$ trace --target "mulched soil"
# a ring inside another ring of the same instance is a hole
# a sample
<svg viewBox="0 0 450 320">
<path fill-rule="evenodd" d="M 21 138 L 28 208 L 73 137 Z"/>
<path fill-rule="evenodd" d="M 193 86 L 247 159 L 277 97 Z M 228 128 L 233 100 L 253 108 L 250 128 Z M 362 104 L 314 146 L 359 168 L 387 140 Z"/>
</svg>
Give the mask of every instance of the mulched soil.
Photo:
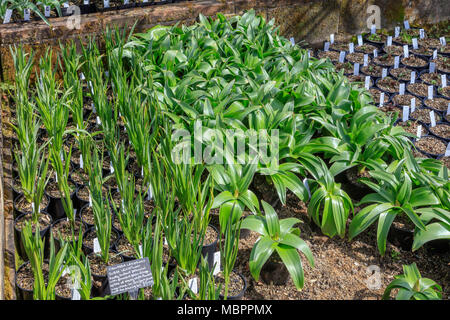
<svg viewBox="0 0 450 320">
<path fill-rule="evenodd" d="M 91 273 L 97 275 L 106 276 L 107 270 L 106 266 L 112 266 L 118 264 L 122 262 L 122 258 L 116 252 L 110 251 L 109 254 L 109 260 L 107 264 L 103 262 L 102 258 L 98 255 L 94 253 L 88 255 L 88 258 L 91 269 Z"/>
<path fill-rule="evenodd" d="M 430 136 L 426 137 L 424 137 L 415 142 L 416 147 L 425 152 L 436 155 L 440 155 L 445 153 L 446 148 L 446 144 L 441 140 L 437 138 Z"/>
<path fill-rule="evenodd" d="M 424 67 L 428 64 L 426 60 L 423 59 L 413 55 L 410 55 L 407 59 L 406 57 L 402 59 L 401 58 L 401 63 L 407 66 L 412 67 Z"/>
<path fill-rule="evenodd" d="M 431 123 L 430 112 L 433 110 L 427 109 L 417 109 L 416 107 L 416 110 L 410 114 L 410 118 L 412 119 L 421 121 L 425 123 L 425 124 L 429 124 Z M 439 122 L 441 118 L 440 115 L 435 112 L 435 116 L 436 122 Z"/>
<path fill-rule="evenodd" d="M 421 97 L 427 97 L 428 93 L 428 87 L 426 84 L 422 83 L 416 83 L 412 84 L 408 84 L 406 87 L 407 90 L 413 94 L 414 94 Z"/>
<path fill-rule="evenodd" d="M 446 111 L 448 107 L 450 100 L 443 98 L 436 98 L 432 99 L 426 99 L 424 102 L 425 105 L 431 108 L 441 111 Z"/>
<path fill-rule="evenodd" d="M 245 276 L 248 286 L 244 300 L 263 299 L 306 300 L 329 299 L 333 300 L 348 299 L 355 299 L 372 300 L 381 299 L 385 287 L 393 280 L 395 275 L 403 273 L 401 265 L 416 262 L 422 275 L 438 282 L 444 288 L 443 299 L 448 299 L 450 295 L 450 268 L 446 268 L 450 263 L 450 255 L 431 255 L 425 246 L 415 252 L 406 251 L 388 242 L 385 256 L 381 257 L 376 246 L 376 224 L 350 242 L 346 238 L 342 239 L 336 237 L 331 239 L 321 234 L 320 230 L 307 221 L 305 204 L 289 193 L 287 205 L 276 210 L 280 218 L 295 217 L 299 218 L 305 222 L 299 225 L 302 239 L 306 241 L 313 253 L 315 261 L 315 267 L 311 268 L 308 264 L 305 257 L 301 254 L 305 276 L 305 285 L 301 291 L 297 291 L 290 277 L 286 285 L 268 285 L 261 280 L 255 281 L 252 277 L 249 270 L 249 259 L 251 251 L 259 235 L 251 231 L 249 238 L 240 240 L 236 269 Z M 368 284 L 370 278 L 368 266 L 376 266 L 380 268 L 381 284 L 379 289 L 369 289 Z"/>
<path fill-rule="evenodd" d="M 400 106 L 408 105 L 409 106 L 411 105 L 411 101 L 414 97 L 416 99 L 415 102 L 416 109 L 422 107 L 422 103 L 420 99 L 412 95 L 408 94 L 401 95 L 399 94 L 393 97 L 392 101 L 395 105 Z"/>
<path fill-rule="evenodd" d="M 383 49 L 387 54 L 390 54 L 395 56 L 399 56 L 403 54 L 403 47 L 398 45 L 393 45 L 389 46 L 384 46 Z"/>
<path fill-rule="evenodd" d="M 395 78 L 398 80 L 405 81 L 410 81 L 411 77 L 411 72 L 412 70 L 408 68 L 403 67 L 401 68 L 391 69 L 389 73 Z"/>
<path fill-rule="evenodd" d="M 442 124 L 438 124 L 434 127 L 430 127 L 430 131 L 434 134 L 438 136 L 443 138 L 450 139 L 450 125 Z"/>
</svg>

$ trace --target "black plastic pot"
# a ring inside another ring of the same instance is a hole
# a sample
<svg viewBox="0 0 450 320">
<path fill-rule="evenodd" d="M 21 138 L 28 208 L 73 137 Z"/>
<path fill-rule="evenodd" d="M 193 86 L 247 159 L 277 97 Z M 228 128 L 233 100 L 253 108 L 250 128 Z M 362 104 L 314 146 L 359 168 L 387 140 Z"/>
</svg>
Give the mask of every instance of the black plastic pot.
<svg viewBox="0 0 450 320">
<path fill-rule="evenodd" d="M 50 195 L 44 190 L 45 195 L 50 199 L 49 204 L 47 211 L 53 217 L 55 221 L 56 220 L 66 217 L 66 213 L 63 205 L 62 198 L 58 197 L 54 197 Z M 77 191 L 75 183 L 68 181 L 74 184 L 75 189 L 71 194 L 71 200 L 73 200 L 76 192 Z M 51 179 L 48 183 L 57 183 Z M 73 207 L 77 210 L 78 208 Z"/>
<path fill-rule="evenodd" d="M 83 243 L 82 246 L 83 252 L 87 255 L 91 254 L 93 251 L 93 247 L 88 246 Z M 91 227 L 86 230 L 83 235 L 83 240 L 86 238 L 87 234 L 88 234 L 93 231 L 95 231 L 95 227 Z M 116 247 L 115 246 L 116 242 L 114 241 L 113 243 L 111 240 L 110 245 L 110 250 L 111 250 L 115 251 Z M 118 240 L 120 236 L 117 231 L 116 231 L 113 229 L 111 229 L 111 234 L 114 233 L 115 233 L 116 237 L 116 241 Z"/>
<path fill-rule="evenodd" d="M 214 254 L 216 250 L 217 246 L 217 243 L 219 239 L 219 231 L 213 225 L 209 225 L 207 226 L 215 230 L 217 234 L 217 238 L 216 239 L 213 243 L 208 245 L 204 245 L 202 248 L 202 256 L 207 259 L 208 264 L 210 269 L 212 269 L 214 266 Z"/>
<path fill-rule="evenodd" d="M 438 135 L 433 133 L 430 129 L 430 126 L 427 126 L 427 128 L 430 133 L 430 135 L 434 136 L 446 142 L 447 144 L 450 140 L 449 138 L 442 137 Z M 449 127 L 450 129 L 450 124 L 448 122 L 440 121 L 442 122 L 437 122 L 436 125 L 444 125 Z"/>
<path fill-rule="evenodd" d="M 29 213 L 24 213 L 17 217 L 14 221 L 14 237 L 15 247 L 18 254 L 24 261 L 28 260 L 25 249 L 22 242 L 22 230 L 17 229 L 17 223 L 23 218 L 27 215 L 32 215 Z M 51 228 L 53 221 L 51 215 L 45 212 L 40 211 L 42 215 L 47 215 L 50 219 L 50 223 L 48 227 L 43 230 L 40 230 L 40 235 L 44 240 L 44 256 L 48 256 L 50 250 L 49 231 Z"/>
<path fill-rule="evenodd" d="M 286 267 L 283 262 L 274 261 L 274 260 L 270 258 L 263 266 L 260 273 L 261 279 L 264 283 L 268 284 L 279 285 L 285 285 L 289 278 L 289 273 Z"/>
<path fill-rule="evenodd" d="M 119 252 L 120 256 L 122 256 L 124 262 L 131 261 L 131 260 L 135 260 L 136 258 L 135 256 L 131 256 L 124 254 L 120 252 L 118 247 L 117 246 L 117 245 L 122 238 L 126 238 L 125 235 L 122 234 L 117 240 L 116 242 L 116 246 L 115 249 Z"/>
<path fill-rule="evenodd" d="M 416 93 L 412 92 L 413 91 L 409 89 L 410 84 L 407 84 L 405 90 L 405 91 L 414 96 L 422 99 L 423 100 L 428 98 L 427 96 L 423 96 Z M 417 81 L 416 81 L 416 83 L 422 83 Z"/>
<path fill-rule="evenodd" d="M 433 253 L 438 254 L 448 254 L 450 251 L 450 240 L 448 239 L 436 239 L 438 240 L 433 240 L 426 243 L 424 245 L 427 249 Z"/>
<path fill-rule="evenodd" d="M 375 81 L 375 87 L 386 94 L 392 95 L 393 94 L 398 93 L 398 91 L 391 91 L 393 92 L 386 91 L 379 87 L 378 82 L 379 84 L 379 81 L 383 80 L 386 78 L 382 79 L 384 78 L 380 78 Z M 400 83 L 400 81 L 393 79 L 396 81 Z"/>
<path fill-rule="evenodd" d="M 93 225 L 95 224 L 88 223 L 85 221 L 83 215 L 86 209 L 89 208 L 89 204 L 85 204 L 80 210 L 79 212 L 79 216 L 81 220 L 87 227 L 89 229 L 95 226 Z"/>
<path fill-rule="evenodd" d="M 401 60 L 400 58 L 400 64 L 408 68 L 417 70 L 419 73 L 424 70 L 427 70 L 429 68 L 429 64 L 427 63 L 423 66 L 413 66 L 405 64 L 402 60 L 406 58 L 402 58 Z M 410 53 L 410 57 L 416 55 L 411 54 Z M 422 58 L 425 62 L 427 62 L 428 61 Z M 418 58 L 420 58 L 419 56 Z"/>
<path fill-rule="evenodd" d="M 99 282 L 101 286 L 93 286 L 91 292 L 92 296 L 95 297 L 103 297 L 110 294 L 110 291 L 108 279 L 106 275 L 98 275 L 92 272 L 91 273 L 91 274 L 95 282 Z M 117 254 L 117 252 L 111 249 L 110 254 L 113 253 Z M 120 264 L 121 263 L 123 262 L 123 258 L 119 255 L 118 256 L 121 260 Z M 95 253 L 92 253 L 88 255 L 92 255 Z"/>
<path fill-rule="evenodd" d="M 397 227 L 393 225 L 392 224 L 388 234 L 387 238 L 389 242 L 390 242 L 406 251 L 411 251 L 412 247 L 414 234 L 413 230 L 410 230 Z"/>
<path fill-rule="evenodd" d="M 17 300 L 33 300 L 33 290 L 28 290 L 23 288 L 18 284 L 17 279 L 17 274 L 30 262 L 25 262 L 19 267 L 15 274 L 15 284 Z"/>
<path fill-rule="evenodd" d="M 54 241 L 55 247 L 55 252 L 58 252 L 60 248 L 60 243 L 59 234 L 58 234 L 55 232 L 53 232 Z M 77 213 L 75 217 L 75 221 L 80 222 L 81 222 L 81 224 L 83 235 L 87 227 L 80 219 L 78 212 Z M 67 218 L 62 218 L 53 222 L 52 227 L 52 229 L 58 224 L 62 222 L 67 220 Z M 78 233 L 76 233 L 76 236 L 78 236 Z"/>
<path fill-rule="evenodd" d="M 19 200 L 24 196 L 20 195 L 18 197 L 14 199 L 13 204 L 13 213 L 14 219 L 23 214 L 27 213 L 31 213 L 31 211 L 29 212 L 22 211 L 19 209 L 18 209 L 16 205 Z M 48 204 L 47 206 L 43 208 L 39 211 L 43 211 L 48 213 L 48 206 L 49 208 Z M 46 197 L 46 198 L 49 204 L 50 201 L 49 199 L 44 193 L 43 198 Z M 41 204 L 42 202 L 44 200 L 41 200 Z"/>
<path fill-rule="evenodd" d="M 364 36 L 363 37 L 364 43 L 367 43 L 377 47 L 379 49 L 381 49 L 384 43 L 384 41 L 379 41 L 381 42 L 370 40 L 368 38 L 370 35 L 370 33 Z"/>
<path fill-rule="evenodd" d="M 244 286 L 240 292 L 236 295 L 232 296 L 227 296 L 227 300 L 241 300 L 243 296 L 244 296 L 247 289 L 247 282 L 244 276 L 240 273 L 235 270 L 232 271 L 239 276 L 242 280 L 244 284 Z M 222 300 L 224 300 L 224 296 L 221 294 L 220 293 L 219 298 Z"/>
<path fill-rule="evenodd" d="M 418 139 L 413 139 L 413 141 L 415 148 L 423 154 L 424 154 L 431 158 L 438 159 L 444 155 L 445 154 L 435 154 L 423 151 L 423 150 L 418 147 L 415 143 L 417 140 Z M 427 137 L 432 137 L 440 140 L 446 143 L 445 140 L 434 135 L 423 135 L 421 138 L 421 139 Z"/>
<path fill-rule="evenodd" d="M 22 190 L 18 189 L 14 187 L 14 181 L 18 182 L 19 186 L 20 184 L 20 178 L 18 177 L 14 179 L 12 179 L 13 181 L 13 183 L 11 183 L 11 188 L 13 192 L 13 199 L 19 198 L 18 197 L 23 195 L 23 194 Z"/>
<path fill-rule="evenodd" d="M 74 208 L 80 208 L 80 209 L 86 205 L 87 204 L 89 204 L 89 201 L 86 201 L 78 196 L 78 191 L 82 190 L 82 188 L 77 188 L 76 193 L 75 191 L 75 196 L 73 198 L 73 202 Z"/>
</svg>

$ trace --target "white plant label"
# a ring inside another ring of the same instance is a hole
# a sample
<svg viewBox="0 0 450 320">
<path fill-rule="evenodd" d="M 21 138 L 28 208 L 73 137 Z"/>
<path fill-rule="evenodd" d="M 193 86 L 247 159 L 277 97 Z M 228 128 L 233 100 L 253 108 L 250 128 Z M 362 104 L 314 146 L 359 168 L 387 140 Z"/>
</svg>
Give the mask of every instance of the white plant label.
<svg viewBox="0 0 450 320">
<path fill-rule="evenodd" d="M 412 71 L 411 74 L 410 79 L 410 83 L 413 84 L 415 83 L 416 76 L 416 72 L 414 71 Z"/>
<path fill-rule="evenodd" d="M 392 46 L 392 36 L 388 36 L 387 41 L 387 46 Z"/>
<path fill-rule="evenodd" d="M 150 185 L 147 191 L 147 200 L 151 200 L 152 198 L 152 192 L 151 187 Z"/>
<path fill-rule="evenodd" d="M 420 39 L 424 39 L 425 37 L 425 33 L 424 29 L 420 29 L 419 31 L 419 35 Z"/>
<path fill-rule="evenodd" d="M 422 129 L 422 125 L 418 125 L 417 130 L 417 139 L 418 141 L 421 137 Z"/>
<path fill-rule="evenodd" d="M 407 20 L 404 21 L 404 26 L 406 30 L 410 29 L 409 21 Z"/>
<path fill-rule="evenodd" d="M 396 26 L 398 27 L 395 27 L 395 38 L 399 37 L 400 33 L 400 27 Z"/>
<path fill-rule="evenodd" d="M 124 5 L 125 5 L 129 4 L 129 0 L 124 0 Z"/>
<path fill-rule="evenodd" d="M 436 125 L 436 120 L 434 111 L 430 111 L 430 117 L 431 123 L 431 127 L 435 127 Z"/>
<path fill-rule="evenodd" d="M 399 89 L 399 93 L 400 95 L 404 95 L 405 91 L 405 83 L 400 83 Z"/>
<path fill-rule="evenodd" d="M 35 209 L 35 205 L 34 202 L 31 203 L 32 207 L 32 211 L 34 214 Z"/>
<path fill-rule="evenodd" d="M 330 34 L 330 43 L 333 44 L 334 44 L 334 34 Z"/>
<path fill-rule="evenodd" d="M 376 25 L 372 25 L 371 28 L 371 34 L 376 34 Z"/>
<path fill-rule="evenodd" d="M 89 5 L 89 0 L 84 0 L 83 4 L 84 2 L 84 5 Z"/>
<path fill-rule="evenodd" d="M 444 156 L 446 157 L 450 156 L 450 142 L 449 142 L 446 149 Z"/>
<path fill-rule="evenodd" d="M 112 164 L 112 162 L 110 162 L 110 173 L 113 174 L 114 172 L 114 168 Z"/>
<path fill-rule="evenodd" d="M 307 52 L 308 56 L 308 58 L 311 58 L 311 52 L 309 49 Z"/>
<path fill-rule="evenodd" d="M 416 98 L 412 98 L 411 101 L 411 112 L 412 114 L 415 110 L 416 102 Z"/>
<path fill-rule="evenodd" d="M 109 8 L 110 7 L 109 0 L 104 0 L 104 8 Z"/>
<path fill-rule="evenodd" d="M 89 196 L 89 207 L 92 207 L 92 199 L 90 193 Z"/>
<path fill-rule="evenodd" d="M 404 122 L 408 121 L 409 117 L 409 106 L 403 106 L 402 119 L 403 123 Z"/>
<path fill-rule="evenodd" d="M 413 49 L 416 50 L 418 49 L 418 42 L 417 38 L 413 38 L 412 41 Z"/>
<path fill-rule="evenodd" d="M 365 79 L 365 89 L 368 90 L 369 90 L 370 84 L 370 76 L 366 76 Z"/>
<path fill-rule="evenodd" d="M 329 51 L 330 43 L 329 42 L 325 42 L 324 45 L 324 50 L 325 52 Z"/>
<path fill-rule="evenodd" d="M 442 76 L 441 74 L 441 78 L 442 88 L 445 88 L 447 85 L 447 77 L 444 73 Z"/>
<path fill-rule="evenodd" d="M 363 44 L 363 40 L 362 35 L 358 35 L 357 38 L 358 46 L 362 46 Z"/>
<path fill-rule="evenodd" d="M 357 76 L 359 75 L 360 66 L 359 63 L 355 63 L 354 66 L 354 75 Z"/>
<path fill-rule="evenodd" d="M 139 245 L 139 252 L 141 257 L 143 257 L 143 250 L 142 245 Z"/>
<path fill-rule="evenodd" d="M 80 73 L 80 78 L 81 80 L 85 80 L 85 77 L 83 72 Z"/>
<path fill-rule="evenodd" d="M 292 36 L 290 39 L 291 44 L 294 46 L 295 44 L 295 40 Z"/>
<path fill-rule="evenodd" d="M 143 0 L 143 3 L 148 3 L 148 0 Z"/>
<path fill-rule="evenodd" d="M 429 73 L 433 73 L 435 72 L 436 64 L 434 62 L 430 62 L 429 67 Z"/>
<path fill-rule="evenodd" d="M 220 251 L 216 251 L 218 252 L 214 252 L 214 259 L 213 263 L 214 267 L 213 275 L 217 275 L 220 271 L 221 267 L 221 258 Z"/>
<path fill-rule="evenodd" d="M 56 171 L 55 174 L 55 182 L 58 183 L 58 175 Z"/>
<path fill-rule="evenodd" d="M 428 99 L 432 100 L 433 98 L 433 86 L 428 86 Z"/>
<path fill-rule="evenodd" d="M 395 56 L 394 61 L 394 69 L 400 68 L 399 67 L 400 58 L 399 56 Z"/>
<path fill-rule="evenodd" d="M 364 66 L 368 66 L 368 61 L 369 57 L 368 54 L 365 54 L 364 57 Z"/>
<path fill-rule="evenodd" d="M 44 9 L 44 13 L 45 17 L 50 17 L 50 6 L 45 6 Z"/>
<path fill-rule="evenodd" d="M 450 103 L 448 103 L 448 107 L 447 110 L 446 115 L 450 115 Z"/>
<path fill-rule="evenodd" d="M 3 19 L 3 24 L 11 23 L 10 22 L 13 10 L 9 9 L 7 9 L 5 13 L 4 20 Z"/>
<path fill-rule="evenodd" d="M 81 297 L 79 291 L 76 289 L 72 289 L 72 293 L 71 300 L 81 300 Z"/>
<path fill-rule="evenodd" d="M 24 19 L 25 21 L 29 21 L 30 19 L 30 10 L 28 9 L 24 9 Z"/>
<path fill-rule="evenodd" d="M 63 5 L 65 8 L 69 8 L 69 3 L 68 2 L 64 2 Z"/>
<path fill-rule="evenodd" d="M 349 53 L 354 53 L 354 43 L 349 43 Z"/>
<path fill-rule="evenodd" d="M 82 170 L 84 166 L 82 154 L 80 154 L 80 167 Z"/>
<path fill-rule="evenodd" d="M 311 197 L 311 193 L 308 183 L 307 178 L 304 178 L 303 183 L 308 193 L 309 197 L 310 199 Z"/>
<path fill-rule="evenodd" d="M 445 46 L 446 45 L 446 41 L 445 37 L 440 37 L 440 42 L 442 46 Z"/>
<path fill-rule="evenodd" d="M 99 243 L 98 238 L 94 238 L 93 243 L 93 249 L 94 253 L 101 253 L 101 248 Z"/>
<path fill-rule="evenodd" d="M 374 49 L 373 54 L 374 58 L 378 57 L 378 53 L 377 49 Z"/>
<path fill-rule="evenodd" d="M 142 166 L 141 171 L 141 177 L 144 177 L 144 170 Z"/>
<path fill-rule="evenodd" d="M 404 45 L 403 47 L 404 57 L 407 58 L 409 57 L 409 49 L 408 45 Z"/>
<path fill-rule="evenodd" d="M 166 237 L 164 237 L 164 245 L 168 245 L 168 242 Z"/>
<path fill-rule="evenodd" d="M 339 60 L 340 63 L 343 63 L 345 58 L 345 51 L 340 51 Z"/>
<path fill-rule="evenodd" d="M 384 104 L 385 93 L 383 91 L 380 95 L 379 107 L 380 106 L 381 108 Z"/>
<path fill-rule="evenodd" d="M 197 280 L 197 276 L 196 278 L 190 279 L 188 282 L 188 286 L 191 291 L 195 294 L 198 294 L 198 289 Z"/>
<path fill-rule="evenodd" d="M 382 71 L 382 78 L 384 79 L 387 75 L 387 68 L 383 68 Z"/>
<path fill-rule="evenodd" d="M 437 50 L 434 50 L 433 53 L 433 59 L 437 59 Z"/>
<path fill-rule="evenodd" d="M 98 115 L 96 118 L 96 121 L 97 125 L 101 125 L 101 121 Z"/>
</svg>

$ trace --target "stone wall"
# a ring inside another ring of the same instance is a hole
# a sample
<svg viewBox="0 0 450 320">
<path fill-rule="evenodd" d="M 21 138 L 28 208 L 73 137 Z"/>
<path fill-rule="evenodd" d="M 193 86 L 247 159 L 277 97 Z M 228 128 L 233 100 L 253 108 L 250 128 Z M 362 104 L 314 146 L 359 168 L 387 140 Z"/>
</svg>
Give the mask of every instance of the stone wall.
<svg viewBox="0 0 450 320">
<path fill-rule="evenodd" d="M 0 25 L 0 75 L 2 81 L 12 81 L 14 73 L 14 68 L 10 53 L 10 45 L 22 44 L 26 47 L 34 49 L 37 60 L 49 47 L 58 50 L 59 44 L 72 40 L 84 40 L 91 36 L 100 36 L 107 26 L 130 27 L 136 22 L 136 31 L 143 31 L 158 24 L 171 25 L 177 23 L 192 24 L 200 13 L 206 16 L 215 16 L 218 12 L 228 15 L 242 14 L 246 10 L 253 8 L 267 19 L 274 18 L 282 34 L 288 37 L 293 37 L 298 41 L 303 40 L 312 45 L 318 45 L 328 38 L 329 34 L 334 33 L 343 38 L 348 38 L 353 34 L 357 34 L 367 30 L 366 22 L 369 15 L 366 11 L 369 6 L 375 4 L 381 8 L 381 27 L 390 29 L 408 19 L 412 25 L 433 23 L 450 20 L 450 0 L 442 0 L 296 0 L 206 0 L 180 3 L 85 15 L 81 15 L 81 28 L 72 30 L 67 27 L 67 17 L 51 19 L 51 28 L 43 22 L 31 22 L 24 24 L 16 24 Z M 0 188 L 0 298 L 14 299 L 14 269 L 15 271 L 13 230 L 12 193 L 9 184 L 11 177 L 11 129 L 7 124 L 9 115 L 8 98 L 0 92 L 2 116 L 0 140 L 2 151 L 0 155 L 3 167 L 0 171 L 0 183 L 4 182 Z"/>
</svg>

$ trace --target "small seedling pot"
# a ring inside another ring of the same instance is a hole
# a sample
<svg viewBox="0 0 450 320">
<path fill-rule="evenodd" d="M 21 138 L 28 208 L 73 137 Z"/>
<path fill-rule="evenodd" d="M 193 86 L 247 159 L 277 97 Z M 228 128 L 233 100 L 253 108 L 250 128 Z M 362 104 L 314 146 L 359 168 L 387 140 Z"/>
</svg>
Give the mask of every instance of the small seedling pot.
<svg viewBox="0 0 450 320">
<path fill-rule="evenodd" d="M 15 281 L 16 295 L 18 300 L 33 300 L 33 290 L 28 290 L 23 288 L 18 284 L 17 279 L 17 274 L 21 272 L 29 262 L 25 262 L 19 267 L 15 274 Z"/>
<path fill-rule="evenodd" d="M 110 250 L 116 251 L 116 247 L 115 245 L 120 236 L 118 232 L 113 229 L 111 229 L 111 234 L 115 233 L 114 234 L 116 238 L 116 241 L 111 241 L 110 239 Z M 90 246 L 83 243 L 82 245 L 82 249 L 86 256 L 92 253 L 93 251 L 93 247 Z M 89 233 L 93 231 L 95 232 L 95 227 L 91 227 L 86 230 L 83 235 L 83 241 Z"/>
<path fill-rule="evenodd" d="M 24 261 L 28 260 L 25 249 L 22 242 L 22 230 L 17 228 L 17 223 L 21 220 L 28 215 L 31 215 L 31 213 L 23 213 L 14 220 L 14 240 L 17 253 Z M 41 211 L 40 215 L 46 215 L 49 219 L 49 225 L 44 229 L 40 231 L 40 235 L 43 240 L 44 238 L 44 256 L 47 257 L 50 251 L 49 231 L 51 228 L 53 221 L 51 215 L 45 212 Z M 34 231 L 33 234 L 34 236 Z"/>
<path fill-rule="evenodd" d="M 239 276 L 242 280 L 244 284 L 244 285 L 239 293 L 233 296 L 228 295 L 227 298 L 227 300 L 241 300 L 243 296 L 244 296 L 247 289 L 247 282 L 244 276 L 240 273 L 235 270 L 232 271 Z M 223 301 L 225 297 L 221 294 L 220 293 L 219 298 Z"/>
<path fill-rule="evenodd" d="M 28 212 L 23 211 L 17 207 L 17 204 L 19 201 L 23 196 L 24 195 L 19 195 L 18 197 L 14 199 L 13 204 L 13 213 L 14 219 L 23 214 L 28 213 L 32 213 L 30 212 L 32 211 Z M 40 212 L 41 211 L 42 212 L 43 211 L 48 213 L 48 209 L 49 205 L 45 206 L 47 207 L 41 208 Z M 46 198 L 48 204 L 50 202 L 49 198 L 44 194 L 42 199 Z M 41 200 L 41 204 L 43 201 L 44 200 Z"/>
<path fill-rule="evenodd" d="M 263 266 L 260 273 L 260 277 L 263 282 L 267 284 L 280 285 L 285 285 L 289 278 L 289 273 L 286 267 L 282 261 L 276 261 L 272 256 Z"/>
<path fill-rule="evenodd" d="M 438 159 L 444 155 L 445 154 L 435 154 L 427 152 L 415 145 L 415 143 L 417 140 L 418 139 L 413 139 L 413 142 L 416 149 L 423 154 L 427 155 L 429 157 L 434 159 Z M 440 140 L 444 142 L 442 143 L 446 143 L 446 141 L 445 140 L 434 135 L 429 134 L 427 135 L 423 135 L 421 138 L 421 139 L 427 137 L 432 137 Z M 426 126 L 426 124 L 422 124 L 425 126 Z"/>
<path fill-rule="evenodd" d="M 450 139 L 448 138 L 442 137 L 437 134 L 433 133 L 430 129 L 431 129 L 431 125 L 426 125 L 428 131 L 430 135 L 434 136 L 444 141 L 448 144 L 449 141 L 450 143 Z M 436 125 L 442 125 L 447 126 L 450 130 L 450 124 L 448 122 L 440 121 L 442 122 L 437 122 Z"/>
<path fill-rule="evenodd" d="M 92 272 L 91 273 L 91 274 L 95 282 L 99 282 L 100 286 L 93 286 L 93 287 L 91 291 L 92 296 L 97 297 L 103 297 L 110 294 L 110 291 L 108 279 L 106 275 L 99 275 Z M 122 260 L 118 263 L 123 263 L 123 259 L 120 255 L 116 255 Z M 110 254 L 112 253 L 116 254 L 118 253 L 114 250 L 110 250 Z M 91 253 L 88 255 L 92 255 L 95 253 Z"/>
<path fill-rule="evenodd" d="M 414 234 L 413 230 L 410 230 L 402 228 L 397 227 L 393 225 L 391 225 L 391 227 L 388 233 L 387 239 L 392 243 L 395 245 L 400 246 L 403 250 L 407 251 L 411 251 L 412 247 Z"/>
<path fill-rule="evenodd" d="M 50 195 L 44 190 L 45 195 L 50 199 L 47 211 L 52 215 L 52 217 L 56 220 L 66 217 L 66 213 L 63 205 L 62 198 L 58 197 L 54 197 Z M 76 184 L 69 180 L 69 182 L 73 184 L 75 188 L 73 192 L 72 192 L 70 196 L 73 201 L 74 197 L 74 196 L 77 190 L 76 185 Z M 49 183 L 56 183 L 55 181 L 51 180 L 50 179 Z M 76 209 L 78 208 L 73 207 Z"/>
<path fill-rule="evenodd" d="M 216 250 L 218 241 L 219 239 L 219 231 L 212 225 L 208 225 L 208 227 L 213 229 L 215 230 L 217 234 L 217 238 L 216 239 L 213 243 L 206 245 L 205 244 L 202 248 L 202 256 L 207 259 L 208 265 L 211 270 L 214 266 L 214 254 Z M 199 262 L 200 264 L 200 259 Z"/>
</svg>

